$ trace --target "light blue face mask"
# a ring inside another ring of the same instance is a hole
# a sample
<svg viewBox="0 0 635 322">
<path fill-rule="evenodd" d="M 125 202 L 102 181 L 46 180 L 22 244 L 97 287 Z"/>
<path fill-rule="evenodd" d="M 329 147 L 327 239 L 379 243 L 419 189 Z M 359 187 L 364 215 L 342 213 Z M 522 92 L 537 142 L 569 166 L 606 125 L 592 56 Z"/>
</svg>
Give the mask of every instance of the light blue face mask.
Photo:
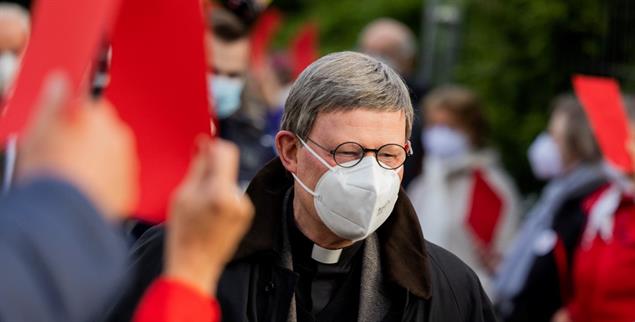
<svg viewBox="0 0 635 322">
<path fill-rule="evenodd" d="M 209 83 L 211 93 L 218 118 L 223 119 L 228 117 L 235 113 L 238 109 L 240 107 L 241 95 L 244 85 L 244 80 L 231 78 L 224 76 L 210 76 L 211 80 Z"/>
</svg>

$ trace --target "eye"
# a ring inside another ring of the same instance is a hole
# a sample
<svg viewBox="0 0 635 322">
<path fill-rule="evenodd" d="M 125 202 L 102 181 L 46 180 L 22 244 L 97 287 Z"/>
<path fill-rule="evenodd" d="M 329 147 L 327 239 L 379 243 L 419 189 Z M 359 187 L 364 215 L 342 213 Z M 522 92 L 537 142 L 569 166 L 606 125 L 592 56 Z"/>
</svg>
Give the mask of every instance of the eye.
<svg viewBox="0 0 635 322">
<path fill-rule="evenodd" d="M 397 155 L 389 152 L 383 152 L 383 151 L 378 154 L 378 157 L 383 158 L 385 158 L 392 159 L 397 157 Z"/>
</svg>

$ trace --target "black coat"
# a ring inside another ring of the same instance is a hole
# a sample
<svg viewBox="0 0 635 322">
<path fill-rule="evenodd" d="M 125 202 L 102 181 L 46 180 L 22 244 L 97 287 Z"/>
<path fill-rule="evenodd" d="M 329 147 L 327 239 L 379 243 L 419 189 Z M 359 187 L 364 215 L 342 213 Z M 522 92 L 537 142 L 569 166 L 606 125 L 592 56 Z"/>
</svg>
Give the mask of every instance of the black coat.
<svg viewBox="0 0 635 322">
<path fill-rule="evenodd" d="M 382 269 L 393 303 L 390 314 L 383 321 L 410 321 L 477 322 L 496 321 L 493 309 L 474 272 L 456 257 L 443 249 L 424 240 L 421 233 L 416 215 L 406 195 L 402 191 L 392 214 L 377 232 L 381 253 Z M 256 213 L 252 227 L 243 240 L 234 259 L 225 270 L 219 283 L 217 296 L 223 312 L 223 321 L 275 321 L 286 322 L 298 275 L 280 265 L 280 228 L 284 195 L 294 181 L 277 158 L 267 165 L 255 178 L 247 191 L 255 205 Z M 140 298 L 147 287 L 161 273 L 164 242 L 164 231 L 161 226 L 147 232 L 139 241 L 134 253 L 136 277 L 129 290 L 114 308 L 108 320 L 118 322 L 129 321 Z"/>
</svg>

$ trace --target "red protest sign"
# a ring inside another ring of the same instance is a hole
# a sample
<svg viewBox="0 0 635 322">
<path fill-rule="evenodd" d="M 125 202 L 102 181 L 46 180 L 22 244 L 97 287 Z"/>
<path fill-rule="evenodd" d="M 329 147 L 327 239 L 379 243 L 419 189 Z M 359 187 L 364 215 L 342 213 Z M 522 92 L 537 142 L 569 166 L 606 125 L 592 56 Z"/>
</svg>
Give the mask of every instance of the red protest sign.
<svg viewBox="0 0 635 322">
<path fill-rule="evenodd" d="M 629 130 L 627 116 L 621 97 L 619 85 L 616 80 L 609 78 L 596 77 L 577 75 L 573 77 L 573 86 L 577 96 L 583 106 L 600 147 L 606 160 L 618 169 L 628 174 L 633 171 L 633 164 L 626 147 L 629 135 Z"/>
<path fill-rule="evenodd" d="M 72 98 L 78 96 L 88 85 L 91 64 L 96 58 L 99 45 L 106 35 L 111 26 L 114 15 L 121 0 L 38 0 L 35 6 L 32 33 L 26 51 L 22 60 L 21 68 L 0 119 L 0 141 L 4 142 L 8 135 L 13 133 L 19 134 L 30 119 L 36 102 L 39 96 L 44 79 L 52 72 L 62 72 L 69 78 Z"/>
<path fill-rule="evenodd" d="M 112 36 L 112 58 L 110 83 L 105 94 L 117 109 L 121 118 L 131 127 L 136 137 L 140 164 L 140 201 L 135 214 L 144 221 L 156 223 L 165 220 L 167 203 L 173 190 L 183 177 L 191 159 L 196 135 L 210 134 L 210 120 L 207 97 L 206 71 L 204 51 L 204 28 L 200 0 L 137 0 L 123 2 L 118 20 Z"/>
<path fill-rule="evenodd" d="M 470 206 L 466 218 L 466 223 L 471 230 L 475 237 L 487 247 L 491 247 L 496 235 L 496 230 L 503 215 L 503 200 L 499 195 L 486 180 L 482 170 L 476 170 L 473 175 L 474 182 L 473 182 Z"/>
</svg>

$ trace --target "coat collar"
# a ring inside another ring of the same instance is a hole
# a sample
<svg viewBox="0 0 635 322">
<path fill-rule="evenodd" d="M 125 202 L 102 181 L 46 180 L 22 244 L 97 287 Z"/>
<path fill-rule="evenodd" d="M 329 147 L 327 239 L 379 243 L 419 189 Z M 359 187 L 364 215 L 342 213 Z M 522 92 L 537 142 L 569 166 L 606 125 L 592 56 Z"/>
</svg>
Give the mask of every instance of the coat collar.
<svg viewBox="0 0 635 322">
<path fill-rule="evenodd" d="M 415 295 L 426 299 L 430 298 L 431 290 L 427 254 L 425 248 L 425 243 L 416 214 L 405 192 L 401 190 L 392 214 L 376 232 L 379 240 L 383 266 L 382 268 L 389 280 Z M 285 193 L 294 184 L 292 176 L 283 166 L 280 160 L 276 158 L 267 164 L 254 178 L 247 189 L 247 195 L 251 198 L 256 210 L 252 225 L 239 247 L 234 259 L 239 260 L 263 252 L 280 253 L 279 239 L 281 235 L 280 231 Z"/>
</svg>

